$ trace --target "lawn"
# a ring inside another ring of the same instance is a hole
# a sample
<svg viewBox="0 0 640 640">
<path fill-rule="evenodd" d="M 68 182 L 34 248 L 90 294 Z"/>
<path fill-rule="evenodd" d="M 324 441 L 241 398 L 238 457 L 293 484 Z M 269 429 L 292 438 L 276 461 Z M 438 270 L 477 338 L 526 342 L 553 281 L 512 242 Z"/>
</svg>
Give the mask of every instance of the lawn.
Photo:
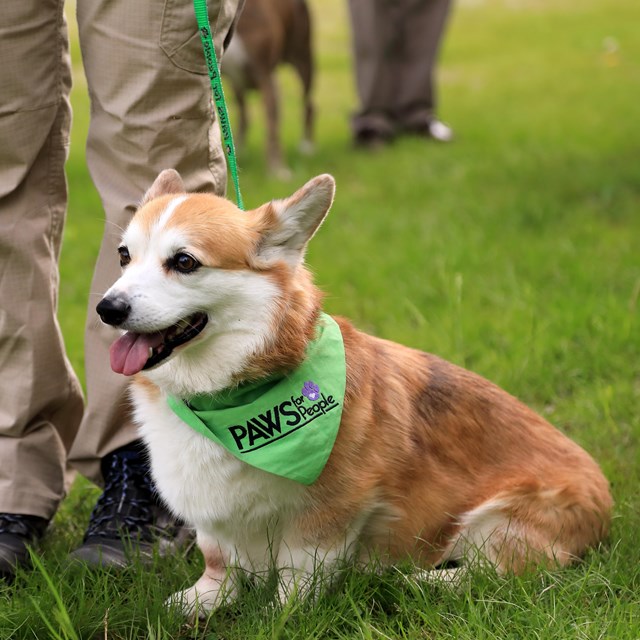
<svg viewBox="0 0 640 640">
<path fill-rule="evenodd" d="M 640 6 L 636 0 L 459 0 L 453 14 L 439 69 L 441 117 L 453 126 L 458 138 L 449 146 L 407 138 L 376 154 L 351 149 L 348 118 L 355 105 L 345 0 L 312 0 L 318 61 L 316 154 L 307 158 L 296 151 L 301 119 L 296 81 L 290 71 L 282 71 L 284 144 L 295 177 L 287 184 L 266 176 L 263 123 L 259 100 L 251 103 L 254 125 L 240 163 L 243 194 L 247 208 L 288 194 L 317 173 L 332 172 L 339 185 L 333 210 L 309 249 L 308 261 L 326 295 L 327 311 L 351 317 L 361 329 L 434 353 L 482 374 L 524 400 L 587 449 L 601 464 L 612 485 L 616 506 L 611 539 L 572 569 L 513 578 L 478 572 L 457 591 L 416 583 L 404 569 L 377 576 L 350 570 L 340 585 L 315 603 L 301 602 L 284 611 L 270 606 L 266 589 L 247 592 L 236 605 L 214 614 L 208 621 L 191 626 L 162 605 L 168 594 L 193 582 L 202 568 L 199 556 L 158 561 L 152 571 L 137 567 L 119 574 L 93 573 L 65 565 L 66 553 L 80 542 L 97 489 L 80 479 L 62 507 L 42 551 L 40 571 L 19 577 L 14 587 L 0 587 L 0 638 L 225 638 L 411 638 L 540 638 L 640 638 L 640 341 L 638 315 L 640 292 L 640 143 L 637 98 L 640 75 Z M 82 376 L 82 334 L 91 272 L 104 225 L 101 207 L 83 162 L 89 104 L 76 55 L 75 122 L 68 169 L 70 204 L 61 263 L 60 319 L 71 362 Z"/>
</svg>

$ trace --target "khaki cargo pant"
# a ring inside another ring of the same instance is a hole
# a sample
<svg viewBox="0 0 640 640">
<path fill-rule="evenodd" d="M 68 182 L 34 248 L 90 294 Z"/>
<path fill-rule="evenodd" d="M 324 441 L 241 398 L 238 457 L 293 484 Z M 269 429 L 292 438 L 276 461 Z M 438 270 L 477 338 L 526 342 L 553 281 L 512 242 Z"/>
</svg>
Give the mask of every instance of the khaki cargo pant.
<svg viewBox="0 0 640 640">
<path fill-rule="evenodd" d="M 80 385 L 67 359 L 56 317 L 59 255 L 67 201 L 64 163 L 68 150 L 70 122 L 69 91 L 71 83 L 67 36 L 62 0 L 6 0 L 0 12 L 0 511 L 52 517 L 64 493 L 64 474 L 67 456 L 76 469 L 99 483 L 99 460 L 103 455 L 137 438 L 125 393 L 126 379 L 110 371 L 108 349 L 114 334 L 99 324 L 94 309 L 102 294 L 118 276 L 117 243 L 143 194 L 161 170 L 172 166 L 182 174 L 189 189 L 225 192 L 226 169 L 210 99 L 210 91 L 191 0 L 77 0 L 79 34 L 91 101 L 91 121 L 87 147 L 87 162 L 106 214 L 105 232 L 91 290 L 85 340 L 88 403 L 84 409 Z M 219 53 L 236 16 L 239 0 L 209 0 L 210 19 Z M 103 212 L 87 211 L 74 214 L 100 216 Z"/>
<path fill-rule="evenodd" d="M 451 0 L 349 0 L 356 84 L 360 105 L 352 121 L 354 132 L 369 128 L 384 134 L 391 134 L 396 127 L 416 127 L 435 117 L 436 99 L 434 72 L 440 46 L 450 10 Z"/>
</svg>

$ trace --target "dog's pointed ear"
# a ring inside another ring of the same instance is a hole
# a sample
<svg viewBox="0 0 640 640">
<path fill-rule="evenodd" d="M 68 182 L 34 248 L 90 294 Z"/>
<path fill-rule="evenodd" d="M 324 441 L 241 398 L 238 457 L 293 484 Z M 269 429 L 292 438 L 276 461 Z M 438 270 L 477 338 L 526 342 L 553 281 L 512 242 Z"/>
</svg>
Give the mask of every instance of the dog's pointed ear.
<svg viewBox="0 0 640 640">
<path fill-rule="evenodd" d="M 183 180 L 177 171 L 173 169 L 166 169 L 161 172 L 147 191 L 142 200 L 140 206 L 144 205 L 156 198 L 163 195 L 185 193 L 186 189 Z"/>
<path fill-rule="evenodd" d="M 290 197 L 282 200 L 275 200 L 261 208 L 262 217 L 261 232 L 262 236 L 257 255 L 267 262 L 282 260 L 294 266 L 302 261 L 308 243 L 326 217 L 332 204 L 335 192 L 335 180 L 330 174 L 323 174 L 312 179 Z"/>
</svg>

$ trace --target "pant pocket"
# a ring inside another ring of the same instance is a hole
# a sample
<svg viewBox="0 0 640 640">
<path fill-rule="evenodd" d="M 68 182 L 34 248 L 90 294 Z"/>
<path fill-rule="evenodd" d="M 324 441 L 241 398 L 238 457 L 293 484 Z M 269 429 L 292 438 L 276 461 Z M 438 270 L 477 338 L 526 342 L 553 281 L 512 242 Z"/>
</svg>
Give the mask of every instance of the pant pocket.
<svg viewBox="0 0 640 640">
<path fill-rule="evenodd" d="M 160 35 L 160 47 L 174 64 L 178 67 L 191 72 L 201 74 L 207 74 L 207 69 L 192 0 L 165 0 Z M 222 0 L 209 0 L 207 5 L 212 32 L 216 34 L 216 26 L 220 17 Z"/>
</svg>

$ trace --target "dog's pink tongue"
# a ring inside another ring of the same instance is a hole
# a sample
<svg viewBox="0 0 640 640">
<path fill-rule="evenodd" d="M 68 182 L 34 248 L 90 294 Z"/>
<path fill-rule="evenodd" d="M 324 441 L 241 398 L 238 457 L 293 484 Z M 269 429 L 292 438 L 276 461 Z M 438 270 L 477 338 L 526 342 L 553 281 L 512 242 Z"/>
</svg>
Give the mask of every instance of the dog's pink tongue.
<svg viewBox="0 0 640 640">
<path fill-rule="evenodd" d="M 130 376 L 142 370 L 149 357 L 150 349 L 158 346 L 163 341 L 163 337 L 162 333 L 142 334 L 131 332 L 127 332 L 112 344 L 110 348 L 110 355 L 111 367 L 114 372 Z"/>
</svg>

